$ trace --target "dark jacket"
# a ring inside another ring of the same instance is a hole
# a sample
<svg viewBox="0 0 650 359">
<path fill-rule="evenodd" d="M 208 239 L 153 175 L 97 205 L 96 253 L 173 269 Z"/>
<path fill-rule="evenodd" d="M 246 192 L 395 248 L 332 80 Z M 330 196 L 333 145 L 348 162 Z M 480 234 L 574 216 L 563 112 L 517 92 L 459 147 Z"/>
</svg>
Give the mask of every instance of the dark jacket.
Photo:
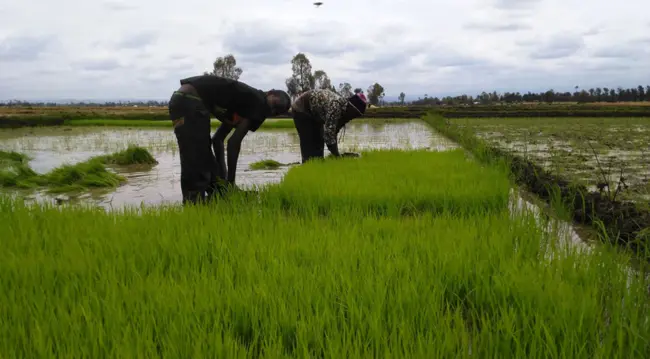
<svg viewBox="0 0 650 359">
<path fill-rule="evenodd" d="M 236 113 L 240 116 L 251 120 L 252 126 L 251 131 L 255 132 L 270 115 L 271 110 L 266 100 L 266 96 L 265 92 L 254 88 L 242 82 L 213 75 L 200 75 L 180 80 L 181 85 L 186 84 L 191 84 L 197 91 L 208 110 L 220 119 L 224 114 L 228 119 L 232 119 L 233 114 Z"/>
</svg>

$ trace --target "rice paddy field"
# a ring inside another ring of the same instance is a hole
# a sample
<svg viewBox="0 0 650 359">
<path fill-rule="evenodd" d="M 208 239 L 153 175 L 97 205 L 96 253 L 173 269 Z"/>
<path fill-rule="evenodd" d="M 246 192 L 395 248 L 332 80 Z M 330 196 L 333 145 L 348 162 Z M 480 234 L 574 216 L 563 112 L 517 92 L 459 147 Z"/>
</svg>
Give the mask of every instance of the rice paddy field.
<svg viewBox="0 0 650 359">
<path fill-rule="evenodd" d="M 132 144 L 148 150 L 158 162 L 155 166 L 144 168 L 121 167 L 113 169 L 126 179 L 125 183 L 109 191 L 98 189 L 75 194 L 67 194 L 72 200 L 96 203 L 107 208 L 125 205 L 176 203 L 181 200 L 179 180 L 180 168 L 176 139 L 169 124 L 165 127 L 150 127 L 82 126 L 38 127 L 0 130 L 0 151 L 13 151 L 30 156 L 30 167 L 38 173 L 46 173 L 64 164 L 78 163 L 94 157 L 122 151 Z M 243 189 L 251 189 L 269 183 L 278 183 L 291 166 L 285 166 L 269 170 L 255 170 L 250 167 L 259 161 L 273 160 L 283 164 L 294 164 L 300 161 L 299 141 L 295 128 L 266 128 L 246 136 L 242 144 L 237 171 L 237 185 Z M 430 130 L 427 125 L 419 121 L 392 119 L 356 123 L 349 126 L 342 138 L 341 151 L 388 148 L 411 149 L 427 148 L 438 150 L 456 147 L 452 142 Z M 22 191 L 23 198 L 54 201 L 56 197 L 39 190 Z"/>
<path fill-rule="evenodd" d="M 633 118 L 463 118 L 449 120 L 453 123 L 470 129 L 479 137 L 498 147 L 531 159 L 543 167 L 570 180 L 585 184 L 594 191 L 603 184 L 608 184 L 612 197 L 619 183 L 623 190 L 617 198 L 642 202 L 650 201 L 650 163 L 648 159 L 650 152 L 650 117 Z"/>
<path fill-rule="evenodd" d="M 253 164 L 268 159 L 287 164 L 300 161 L 296 131 L 268 130 L 249 135 L 243 144 L 238 171 L 238 186 L 258 192 L 234 192 L 225 200 L 201 207 L 180 207 L 178 160 L 173 132 L 169 129 L 77 127 L 32 128 L 0 131 L 0 150 L 26 154 L 35 173 L 49 173 L 63 164 L 101 158 L 107 163 L 119 163 L 117 154 L 135 144 L 150 151 L 157 163 L 149 168 L 110 168 L 127 181 L 108 193 L 90 191 L 70 203 L 55 206 L 41 190 L 5 190 L 0 199 L 0 358 L 81 358 L 190 357 L 255 358 L 437 358 L 441 357 L 646 358 L 650 355 L 649 280 L 643 268 L 631 270 L 632 259 L 608 246 L 580 246 L 560 223 L 530 207 L 513 204 L 513 188 L 506 165 L 482 165 L 420 121 L 381 121 L 351 125 L 342 141 L 342 150 L 361 152 L 361 158 L 330 159 L 301 165 L 255 170 Z"/>
</svg>

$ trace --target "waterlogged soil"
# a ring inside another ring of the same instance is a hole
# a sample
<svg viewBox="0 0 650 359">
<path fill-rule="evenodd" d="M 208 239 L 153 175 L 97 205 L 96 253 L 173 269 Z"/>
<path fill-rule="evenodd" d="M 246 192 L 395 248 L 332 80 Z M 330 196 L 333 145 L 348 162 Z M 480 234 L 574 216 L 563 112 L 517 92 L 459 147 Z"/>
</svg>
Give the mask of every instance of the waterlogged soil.
<svg viewBox="0 0 650 359">
<path fill-rule="evenodd" d="M 470 127 L 479 137 L 500 148 L 532 160 L 542 167 L 564 177 L 585 184 L 590 190 L 597 190 L 605 184 L 609 184 L 611 192 L 614 192 L 622 175 L 621 187 L 625 189 L 618 198 L 639 201 L 648 201 L 650 189 L 650 118 L 626 118 L 588 119 L 578 118 L 564 119 L 542 118 L 514 119 L 496 119 L 453 119 L 456 124 Z"/>
<path fill-rule="evenodd" d="M 31 156 L 30 166 L 37 172 L 44 173 L 65 163 L 72 164 L 86 160 L 94 156 L 116 152 L 124 149 L 130 144 L 136 144 L 149 150 L 160 164 L 153 167 L 126 168 L 110 167 L 127 178 L 127 182 L 116 189 L 86 192 L 75 196 L 52 196 L 39 191 L 13 191 L 18 195 L 41 201 L 87 201 L 107 207 L 130 205 L 172 203 L 181 202 L 180 183 L 180 166 L 178 148 L 174 134 L 170 129 L 143 128 L 58 127 L 54 128 L 30 128 L 0 130 L 0 149 L 20 152 Z M 340 151 L 358 152 L 363 150 L 388 148 L 444 150 L 458 147 L 453 143 L 433 131 L 425 124 L 419 121 L 406 121 L 394 122 L 374 121 L 370 123 L 349 124 L 340 143 Z M 291 166 L 287 166 L 272 170 L 250 170 L 249 165 L 260 160 L 269 159 L 284 163 L 300 163 L 299 141 L 296 131 L 292 130 L 263 130 L 247 135 L 242 144 L 237 171 L 237 184 L 240 188 L 249 189 L 266 184 L 279 182 Z"/>
</svg>

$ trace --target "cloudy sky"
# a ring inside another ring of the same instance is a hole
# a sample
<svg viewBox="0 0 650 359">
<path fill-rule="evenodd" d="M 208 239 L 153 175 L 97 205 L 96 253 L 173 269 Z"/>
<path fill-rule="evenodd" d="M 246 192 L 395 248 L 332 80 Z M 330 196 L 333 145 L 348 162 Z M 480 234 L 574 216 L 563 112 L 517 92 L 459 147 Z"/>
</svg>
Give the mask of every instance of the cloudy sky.
<svg viewBox="0 0 650 359">
<path fill-rule="evenodd" d="M 452 95 L 466 92 L 472 94 L 483 90 L 514 91 L 553 89 L 564 91 L 575 87 L 650 85 L 650 0 L 459 0 L 451 1 L 429 0 L 390 1 L 386 0 L 326 1 L 320 8 L 313 7 L 312 0 L 163 1 L 145 0 L 20 0 L 0 1 L 0 100 L 19 99 L 113 99 L 117 98 L 166 99 L 179 85 L 179 79 L 207 71 L 216 57 L 233 52 L 244 71 L 241 80 L 261 89 L 285 88 L 284 81 L 291 73 L 290 59 L 298 52 L 306 53 L 315 69 L 325 69 L 335 85 L 345 81 L 365 89 L 374 82 L 382 83 L 388 98 L 405 91 L 407 97 Z"/>
</svg>

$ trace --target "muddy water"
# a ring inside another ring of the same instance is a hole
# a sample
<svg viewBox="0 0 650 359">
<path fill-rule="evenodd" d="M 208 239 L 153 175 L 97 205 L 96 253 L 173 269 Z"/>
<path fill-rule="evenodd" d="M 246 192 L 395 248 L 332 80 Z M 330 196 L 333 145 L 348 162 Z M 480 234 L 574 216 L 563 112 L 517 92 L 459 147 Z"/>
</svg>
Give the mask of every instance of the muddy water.
<svg viewBox="0 0 650 359">
<path fill-rule="evenodd" d="M 172 203 L 181 201 L 180 186 L 180 166 L 176 140 L 172 131 L 168 129 L 136 128 L 69 128 L 54 128 L 6 130 L 0 131 L 0 149 L 22 152 L 32 156 L 30 164 L 35 171 L 44 173 L 65 163 L 76 163 L 97 155 L 112 153 L 123 149 L 132 143 L 149 149 L 159 164 L 149 170 L 131 171 L 117 168 L 113 169 L 127 178 L 127 183 L 114 190 L 84 194 L 74 199 L 88 201 L 109 207 L 128 205 Z M 340 144 L 340 151 L 356 151 L 385 148 L 411 149 L 426 148 L 433 150 L 443 150 L 457 147 L 451 141 L 433 132 L 426 124 L 419 122 L 383 122 L 349 124 Z M 298 134 L 292 130 L 263 130 L 247 135 L 243 142 L 237 169 L 237 185 L 242 188 L 251 188 L 269 183 L 278 183 L 290 167 L 284 167 L 277 170 L 249 170 L 249 164 L 264 159 L 271 159 L 284 163 L 300 162 Z M 29 194 L 28 198 L 53 201 L 55 197 L 39 192 Z"/>
</svg>

